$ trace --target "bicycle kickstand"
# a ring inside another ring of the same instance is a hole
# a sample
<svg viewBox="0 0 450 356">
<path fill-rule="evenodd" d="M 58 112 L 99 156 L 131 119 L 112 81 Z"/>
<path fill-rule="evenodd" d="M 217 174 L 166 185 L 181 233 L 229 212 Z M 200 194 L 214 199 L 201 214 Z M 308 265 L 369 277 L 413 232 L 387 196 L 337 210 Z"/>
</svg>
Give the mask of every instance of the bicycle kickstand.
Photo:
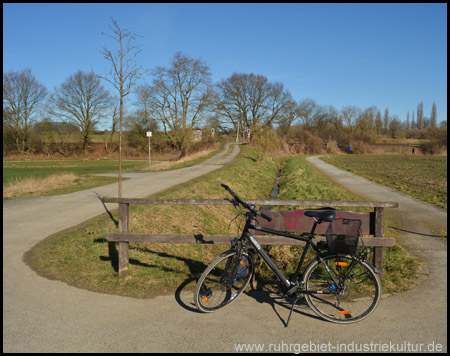
<svg viewBox="0 0 450 356">
<path fill-rule="evenodd" d="M 294 302 L 293 300 L 292 306 L 290 310 L 289 316 L 286 324 L 285 327 L 288 327 L 291 317 L 293 310 L 295 306 L 295 305 L 299 299 L 300 297 L 300 293 L 298 292 L 296 292 Z"/>
</svg>

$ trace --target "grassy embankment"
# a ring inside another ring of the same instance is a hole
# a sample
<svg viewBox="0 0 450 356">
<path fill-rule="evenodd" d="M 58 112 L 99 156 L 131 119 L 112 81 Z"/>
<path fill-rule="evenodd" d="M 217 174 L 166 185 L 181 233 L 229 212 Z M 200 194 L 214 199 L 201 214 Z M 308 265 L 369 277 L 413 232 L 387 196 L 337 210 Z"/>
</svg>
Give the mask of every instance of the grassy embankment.
<svg viewBox="0 0 450 356">
<path fill-rule="evenodd" d="M 56 234 L 36 245 L 26 257 L 27 262 L 42 275 L 61 280 L 78 287 L 100 292 L 144 298 L 165 293 L 172 293 L 178 288 L 193 288 L 196 280 L 208 263 L 227 247 L 222 245 L 170 244 L 130 244 L 130 262 L 128 275 L 124 278 L 117 276 L 117 253 L 115 249 L 109 250 L 109 245 L 105 238 L 107 232 L 116 231 L 114 223 L 105 214 L 78 226 Z M 282 160 L 268 159 L 257 162 L 257 152 L 251 147 L 243 146 L 241 155 L 233 164 L 182 185 L 174 187 L 152 197 L 163 198 L 221 199 L 228 196 L 219 183 L 226 183 L 245 199 L 263 199 L 269 196 L 274 179 Z M 146 233 L 215 234 L 228 234 L 228 224 L 236 214 L 232 206 L 153 206 L 135 205 L 130 207 L 130 231 Z M 339 187 L 305 161 L 303 157 L 295 157 L 288 160 L 283 167 L 279 199 L 362 200 Z M 411 284 L 418 265 L 398 247 L 386 250 L 383 280 L 384 290 L 392 292 L 404 290 Z M 279 246 L 270 248 L 270 253 L 289 271 L 296 267 L 292 261 L 301 253 L 298 247 Z M 265 281 L 274 277 L 272 273 L 260 267 L 257 277 Z M 236 234 L 236 229 L 233 225 L 230 234 Z"/>
</svg>

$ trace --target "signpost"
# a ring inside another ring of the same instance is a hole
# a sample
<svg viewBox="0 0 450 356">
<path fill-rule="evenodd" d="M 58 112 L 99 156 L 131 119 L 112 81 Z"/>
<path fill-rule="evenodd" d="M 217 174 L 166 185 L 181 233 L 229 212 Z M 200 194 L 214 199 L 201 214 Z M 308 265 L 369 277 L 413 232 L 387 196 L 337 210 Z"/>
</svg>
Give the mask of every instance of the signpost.
<svg viewBox="0 0 450 356">
<path fill-rule="evenodd" d="M 152 132 L 148 131 L 147 134 L 148 139 L 149 137 L 149 147 L 148 145 L 149 153 L 149 171 L 151 168 L 151 153 L 150 138 L 152 136 Z"/>
</svg>

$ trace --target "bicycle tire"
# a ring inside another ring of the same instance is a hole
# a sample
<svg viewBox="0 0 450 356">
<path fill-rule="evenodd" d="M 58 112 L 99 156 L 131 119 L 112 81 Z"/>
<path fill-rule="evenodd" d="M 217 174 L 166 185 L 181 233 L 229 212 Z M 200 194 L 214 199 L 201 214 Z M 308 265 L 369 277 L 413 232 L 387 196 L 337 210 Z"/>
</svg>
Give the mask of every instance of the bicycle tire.
<svg viewBox="0 0 450 356">
<path fill-rule="evenodd" d="M 357 322 L 362 320 L 369 316 L 376 308 L 381 297 L 381 282 L 371 265 L 355 256 L 349 255 L 334 254 L 326 256 L 322 262 L 317 258 L 308 265 L 305 271 L 303 281 L 305 289 L 313 294 L 305 293 L 305 299 L 313 311 L 324 319 L 336 323 L 347 324 Z M 338 288 L 330 276 L 331 272 L 340 286 Z"/>
<path fill-rule="evenodd" d="M 246 288 L 253 274 L 254 269 L 253 258 L 245 252 L 242 255 L 246 261 L 246 270 L 236 270 L 234 268 L 237 258 L 237 252 L 233 251 L 214 260 L 204 271 L 197 282 L 194 294 L 194 302 L 198 309 L 204 312 L 213 312 L 221 309 L 225 307 L 235 300 Z"/>
</svg>

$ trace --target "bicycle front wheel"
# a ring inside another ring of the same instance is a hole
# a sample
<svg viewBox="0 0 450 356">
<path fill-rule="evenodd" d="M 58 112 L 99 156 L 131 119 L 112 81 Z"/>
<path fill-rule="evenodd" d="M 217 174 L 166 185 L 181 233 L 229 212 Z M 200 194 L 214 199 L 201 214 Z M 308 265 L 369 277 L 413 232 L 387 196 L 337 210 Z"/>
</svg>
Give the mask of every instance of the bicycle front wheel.
<svg viewBox="0 0 450 356">
<path fill-rule="evenodd" d="M 368 316 L 373 312 L 377 305 L 381 296 L 381 283 L 378 277 L 370 265 L 365 261 L 350 255 L 331 255 L 326 257 L 321 261 L 318 259 L 314 260 L 307 268 L 304 275 L 304 287 L 309 292 L 305 294 L 305 298 L 309 306 L 320 316 L 329 321 L 343 324 L 356 322 L 362 320 Z"/>
<path fill-rule="evenodd" d="M 197 283 L 194 294 L 194 301 L 198 309 L 204 312 L 213 312 L 221 309 L 233 302 L 246 288 L 253 274 L 254 267 L 252 257 L 245 252 L 239 259 L 236 252 L 232 252 L 228 254 L 220 257 L 213 261 L 202 274 Z"/>
</svg>

